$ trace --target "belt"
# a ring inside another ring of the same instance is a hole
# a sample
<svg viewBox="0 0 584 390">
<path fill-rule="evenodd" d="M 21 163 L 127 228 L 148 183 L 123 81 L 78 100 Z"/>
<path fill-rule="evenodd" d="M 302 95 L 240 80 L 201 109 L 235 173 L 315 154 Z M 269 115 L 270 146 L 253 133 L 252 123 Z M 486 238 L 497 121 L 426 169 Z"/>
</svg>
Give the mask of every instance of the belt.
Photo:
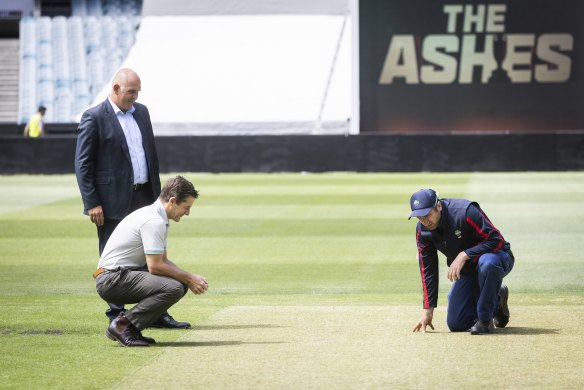
<svg viewBox="0 0 584 390">
<path fill-rule="evenodd" d="M 139 191 L 147 187 L 148 182 L 144 183 L 134 184 L 132 187 L 134 192 L 135 191 Z"/>
<path fill-rule="evenodd" d="M 143 271 L 148 272 L 148 269 L 146 265 L 145 266 L 139 267 L 120 267 L 113 269 L 98 268 L 97 270 L 93 272 L 93 274 L 94 280 L 98 276 L 107 271 L 115 272 L 122 271 Z"/>
<path fill-rule="evenodd" d="M 93 277 L 94 279 L 101 274 L 106 271 L 108 271 L 107 269 L 103 268 L 99 268 L 93 273 Z"/>
</svg>

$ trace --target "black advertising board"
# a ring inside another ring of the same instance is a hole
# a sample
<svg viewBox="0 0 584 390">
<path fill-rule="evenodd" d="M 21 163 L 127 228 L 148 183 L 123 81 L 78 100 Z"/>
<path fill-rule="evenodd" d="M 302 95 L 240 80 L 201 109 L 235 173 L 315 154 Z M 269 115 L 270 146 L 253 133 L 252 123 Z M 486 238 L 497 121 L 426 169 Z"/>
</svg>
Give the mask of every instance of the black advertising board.
<svg viewBox="0 0 584 390">
<path fill-rule="evenodd" d="M 584 50 L 584 0 L 512 0 L 487 2 L 469 1 L 463 2 L 436 0 L 361 0 L 359 4 L 360 98 L 360 132 L 365 133 L 394 132 L 535 131 L 584 130 L 584 90 L 582 68 L 582 54 Z"/>
</svg>

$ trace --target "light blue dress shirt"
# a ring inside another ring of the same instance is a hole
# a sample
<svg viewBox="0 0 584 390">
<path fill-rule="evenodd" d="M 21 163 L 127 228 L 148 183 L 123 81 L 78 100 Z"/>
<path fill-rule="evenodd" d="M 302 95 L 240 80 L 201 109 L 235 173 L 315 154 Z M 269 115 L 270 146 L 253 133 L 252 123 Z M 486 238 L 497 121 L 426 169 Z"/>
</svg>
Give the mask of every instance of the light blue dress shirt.
<svg viewBox="0 0 584 390">
<path fill-rule="evenodd" d="M 148 182 L 148 168 L 142 141 L 142 136 L 139 128 L 133 116 L 133 112 L 135 111 L 135 107 L 133 106 L 125 113 L 113 102 L 108 95 L 108 99 L 123 130 L 127 143 L 134 175 L 134 184 L 140 184 Z"/>
</svg>

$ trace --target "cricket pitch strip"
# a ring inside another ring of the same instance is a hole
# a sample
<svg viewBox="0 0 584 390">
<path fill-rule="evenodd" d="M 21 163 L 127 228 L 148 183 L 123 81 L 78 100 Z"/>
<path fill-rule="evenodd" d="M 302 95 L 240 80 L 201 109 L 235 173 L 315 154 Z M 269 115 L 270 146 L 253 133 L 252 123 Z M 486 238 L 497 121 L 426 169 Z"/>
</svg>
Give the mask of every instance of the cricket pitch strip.
<svg viewBox="0 0 584 390">
<path fill-rule="evenodd" d="M 282 389 L 429 388 L 470 388 L 483 385 L 498 388 L 580 388 L 584 386 L 584 357 L 580 324 L 584 323 L 584 308 L 575 306 L 543 307 L 526 306 L 511 307 L 511 320 L 506 329 L 496 329 L 494 334 L 473 336 L 468 333 L 449 333 L 446 326 L 444 308 L 437 309 L 434 318 L 435 331 L 424 334 L 410 332 L 422 313 L 420 309 L 404 306 L 233 306 L 219 311 L 205 323 L 194 327 L 176 342 L 165 342 L 158 336 L 161 354 L 120 382 L 126 388 Z"/>
</svg>

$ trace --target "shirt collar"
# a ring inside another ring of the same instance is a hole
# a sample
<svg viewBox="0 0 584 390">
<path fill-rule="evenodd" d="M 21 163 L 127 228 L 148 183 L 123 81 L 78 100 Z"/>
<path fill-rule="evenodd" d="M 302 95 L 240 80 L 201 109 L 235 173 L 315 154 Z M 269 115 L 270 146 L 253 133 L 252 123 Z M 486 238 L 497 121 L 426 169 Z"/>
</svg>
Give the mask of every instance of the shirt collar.
<svg viewBox="0 0 584 390">
<path fill-rule="evenodd" d="M 159 199 L 158 198 L 154 204 L 155 208 L 157 212 L 163 219 L 166 225 L 168 226 L 169 224 L 168 216 L 167 215 L 161 200 Z"/>
<path fill-rule="evenodd" d="M 115 114 L 118 115 L 118 113 L 122 113 L 122 115 L 125 115 L 125 113 L 112 101 L 110 95 L 109 97 L 109 94 L 107 98 L 114 111 Z M 135 108 L 132 104 L 132 107 L 126 112 L 132 114 L 135 110 Z"/>
<path fill-rule="evenodd" d="M 449 228 L 449 221 L 448 216 L 449 218 L 448 208 L 443 200 L 441 199 L 442 208 L 441 213 L 441 217 L 439 223 L 439 224 L 436 230 L 441 234 L 443 234 L 446 229 Z"/>
</svg>

